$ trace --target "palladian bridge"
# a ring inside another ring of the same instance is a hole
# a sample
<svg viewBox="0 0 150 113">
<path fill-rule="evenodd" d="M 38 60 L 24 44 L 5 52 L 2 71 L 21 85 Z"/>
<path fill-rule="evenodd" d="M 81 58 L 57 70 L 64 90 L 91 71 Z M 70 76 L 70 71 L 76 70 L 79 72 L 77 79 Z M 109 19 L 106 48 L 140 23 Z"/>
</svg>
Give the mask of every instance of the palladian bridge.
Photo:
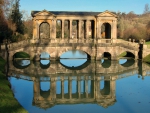
<svg viewBox="0 0 150 113">
<path fill-rule="evenodd" d="M 78 12 L 56 11 L 47 11 L 45 10 L 41 11 L 32 11 L 33 23 L 33 37 L 30 39 L 20 42 L 16 43 L 12 43 L 5 45 L 1 45 L 1 54 L 5 59 L 7 55 L 6 52 L 10 53 L 8 59 L 13 61 L 15 53 L 23 51 L 24 52 L 28 53 L 30 55 L 30 59 L 36 60 L 40 60 L 40 57 L 41 53 L 45 52 L 49 54 L 50 56 L 50 60 L 58 60 L 63 53 L 68 51 L 71 50 L 80 50 L 86 53 L 87 53 L 88 59 L 97 60 L 99 60 L 108 55 L 111 60 L 118 60 L 121 53 L 126 52 L 130 54 L 134 57 L 132 58 L 138 59 L 139 48 L 139 44 L 134 42 L 134 40 L 126 41 L 119 39 L 117 39 L 117 15 L 112 12 L 107 11 L 101 12 Z"/>
</svg>

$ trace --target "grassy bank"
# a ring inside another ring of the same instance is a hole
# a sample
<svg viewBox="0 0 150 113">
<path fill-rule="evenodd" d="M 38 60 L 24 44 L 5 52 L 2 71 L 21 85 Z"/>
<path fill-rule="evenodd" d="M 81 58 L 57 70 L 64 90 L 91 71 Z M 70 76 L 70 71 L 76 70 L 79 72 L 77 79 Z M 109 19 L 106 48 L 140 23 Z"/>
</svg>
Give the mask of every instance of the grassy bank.
<svg viewBox="0 0 150 113">
<path fill-rule="evenodd" d="M 150 41 L 146 41 L 148 42 L 145 42 L 145 44 L 150 45 Z"/>
<path fill-rule="evenodd" d="M 3 60 L 0 56 L 0 113 L 28 113 L 18 102 L 14 97 L 13 93 L 10 87 L 10 84 L 6 77 L 3 73 L 4 72 L 5 62 L 6 64 L 5 60 Z"/>
<path fill-rule="evenodd" d="M 127 52 L 124 52 L 120 54 L 119 57 L 125 57 L 127 54 Z"/>
<path fill-rule="evenodd" d="M 144 62 L 150 63 L 150 54 L 145 57 L 143 59 Z"/>
</svg>

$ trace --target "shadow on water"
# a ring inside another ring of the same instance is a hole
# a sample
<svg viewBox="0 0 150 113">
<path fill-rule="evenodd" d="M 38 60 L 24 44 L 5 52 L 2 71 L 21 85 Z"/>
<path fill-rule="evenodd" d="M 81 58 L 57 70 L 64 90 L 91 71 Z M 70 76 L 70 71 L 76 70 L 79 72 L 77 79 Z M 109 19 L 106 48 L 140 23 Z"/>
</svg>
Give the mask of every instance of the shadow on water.
<svg viewBox="0 0 150 113">
<path fill-rule="evenodd" d="M 15 67 L 19 69 L 24 69 L 28 67 L 31 63 L 30 60 L 14 60 L 13 63 L 14 67 Z"/>
<path fill-rule="evenodd" d="M 50 88 L 48 91 L 44 91 L 40 89 L 40 95 L 44 98 L 48 98 L 50 94 Z"/>
<path fill-rule="evenodd" d="M 110 81 L 104 81 L 104 88 L 100 90 L 102 91 L 100 91 L 102 95 L 109 95 L 110 93 Z"/>
<path fill-rule="evenodd" d="M 103 68 L 109 68 L 111 65 L 111 60 L 105 59 L 104 60 L 102 64 L 101 64 Z"/>
<path fill-rule="evenodd" d="M 135 60 L 133 59 L 127 59 L 125 63 L 121 64 L 123 67 L 128 67 L 132 66 L 135 62 Z"/>
</svg>

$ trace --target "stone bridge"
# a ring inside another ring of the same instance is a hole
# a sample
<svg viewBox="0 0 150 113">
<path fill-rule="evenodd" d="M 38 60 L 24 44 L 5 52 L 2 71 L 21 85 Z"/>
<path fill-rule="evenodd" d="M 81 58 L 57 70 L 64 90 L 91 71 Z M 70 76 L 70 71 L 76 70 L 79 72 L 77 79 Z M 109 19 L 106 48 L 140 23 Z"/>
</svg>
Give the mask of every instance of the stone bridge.
<svg viewBox="0 0 150 113">
<path fill-rule="evenodd" d="M 31 39 L 16 43 L 12 43 L 7 45 L 2 45 L 1 48 L 1 56 L 3 56 L 6 58 L 7 54 L 6 54 L 8 51 L 9 55 L 8 59 L 12 61 L 14 57 L 13 57 L 16 52 L 20 52 L 21 51 L 25 52 L 29 54 L 31 59 L 38 60 L 40 60 L 40 56 L 42 52 L 47 52 L 50 56 L 50 60 L 58 60 L 63 53 L 70 50 L 79 50 L 83 51 L 87 53 L 88 59 L 98 60 L 102 59 L 105 55 L 105 53 L 106 53 L 110 54 L 111 60 L 118 60 L 121 53 L 126 52 L 133 54 L 134 58 L 138 60 L 139 45 L 133 41 L 133 42 L 129 41 L 125 41 L 120 39 L 117 39 L 117 15 L 113 12 L 108 11 L 100 12 L 83 12 L 51 11 L 44 10 L 42 11 L 32 11 L 31 16 L 32 14 L 33 20 L 33 36 Z"/>
<path fill-rule="evenodd" d="M 119 39 L 41 39 L 35 40 L 31 39 L 33 40 L 27 40 L 16 43 L 11 43 L 7 45 L 1 45 L 1 56 L 2 56 L 6 59 L 7 53 L 8 51 L 9 55 L 8 59 L 13 61 L 15 53 L 19 52 L 23 52 L 22 51 L 27 53 L 30 55 L 30 59 L 35 60 L 40 60 L 40 57 L 41 53 L 45 52 L 49 54 L 50 56 L 50 60 L 59 60 L 61 55 L 65 52 L 69 51 L 70 50 L 80 50 L 85 52 L 86 54 L 87 52 L 88 59 L 97 60 L 101 60 L 106 52 L 110 54 L 111 58 L 111 60 L 118 60 L 121 53 L 126 52 L 132 53 L 135 57 L 135 59 L 138 59 L 139 45 L 138 43 L 126 41 Z"/>
</svg>

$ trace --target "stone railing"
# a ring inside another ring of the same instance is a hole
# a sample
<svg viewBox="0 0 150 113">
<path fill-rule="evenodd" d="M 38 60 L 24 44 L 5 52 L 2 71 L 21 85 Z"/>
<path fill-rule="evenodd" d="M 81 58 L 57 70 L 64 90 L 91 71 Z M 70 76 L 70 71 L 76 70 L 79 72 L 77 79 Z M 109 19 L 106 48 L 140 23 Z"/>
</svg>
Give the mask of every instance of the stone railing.
<svg viewBox="0 0 150 113">
<path fill-rule="evenodd" d="M 123 43 L 123 42 L 127 44 L 133 44 L 131 45 L 136 44 L 138 44 L 133 41 L 131 42 L 132 41 L 127 41 L 120 39 L 100 39 L 102 38 L 96 39 L 89 39 L 91 38 L 87 39 L 64 39 L 66 38 L 62 39 L 50 39 L 44 38 L 46 39 L 42 38 L 44 39 L 33 39 L 29 42 L 34 43 Z"/>
<path fill-rule="evenodd" d="M 57 44 L 61 44 L 76 43 L 81 43 L 86 44 L 84 43 L 91 44 L 89 43 L 98 44 L 107 44 L 105 45 L 112 44 L 119 44 L 126 47 L 139 47 L 138 43 L 133 42 L 135 41 L 130 42 L 132 41 L 127 41 L 120 39 L 48 39 L 44 38 L 46 39 L 30 39 L 18 42 L 7 44 L 8 49 L 11 49 L 12 50 L 16 48 L 20 48 L 29 46 L 33 44 L 43 45 L 44 43 L 44 45 Z M 6 48 L 5 44 L 3 44 L 0 49 L 3 50 L 7 49 Z"/>
<path fill-rule="evenodd" d="M 12 43 L 7 43 L 7 49 L 11 49 L 20 48 L 27 46 L 31 44 L 30 41 L 31 40 L 23 40 L 23 41 Z M 1 46 L 1 50 L 5 50 L 6 48 L 6 44 L 2 44 Z"/>
</svg>

